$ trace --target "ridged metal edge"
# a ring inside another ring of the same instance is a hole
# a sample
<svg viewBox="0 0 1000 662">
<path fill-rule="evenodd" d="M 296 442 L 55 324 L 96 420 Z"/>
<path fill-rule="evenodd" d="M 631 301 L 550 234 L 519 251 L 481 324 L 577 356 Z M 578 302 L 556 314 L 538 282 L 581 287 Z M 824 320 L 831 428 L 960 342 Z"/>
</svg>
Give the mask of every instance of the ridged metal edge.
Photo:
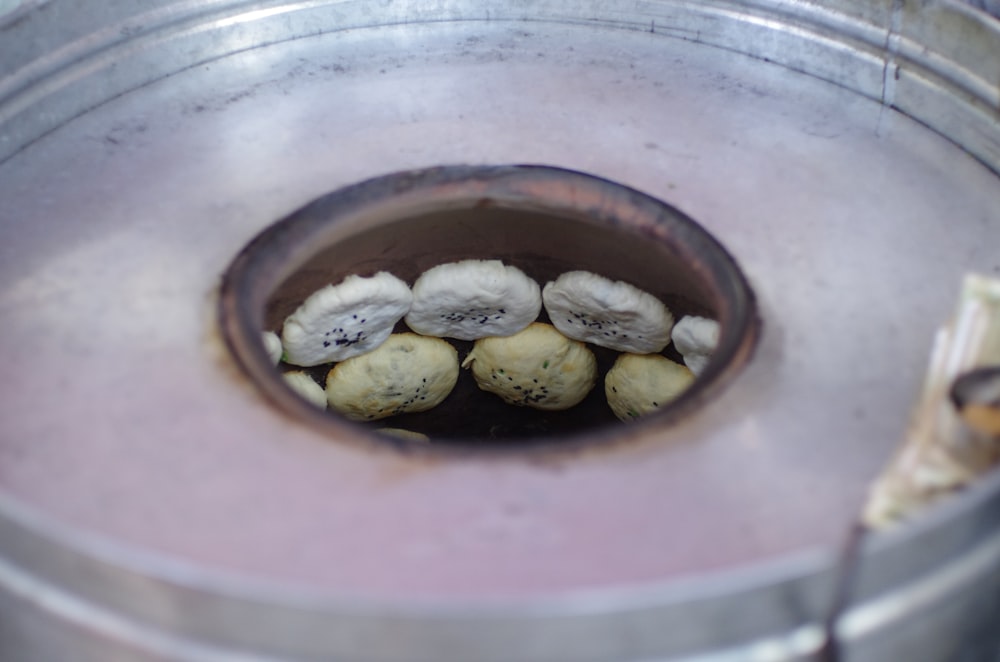
<svg viewBox="0 0 1000 662">
<path fill-rule="evenodd" d="M 786 650 L 796 656 L 764 659 L 801 659 L 822 644 L 822 637 L 804 638 L 803 632 L 815 632 L 833 585 L 833 557 L 823 552 L 802 553 L 765 564 L 669 584 L 579 592 L 557 597 L 484 602 L 428 601 L 389 604 L 359 596 L 336 596 L 204 570 L 157 555 L 124 548 L 112 541 L 40 520 L 35 512 L 0 496 L 0 538 L 5 546 L 0 574 L 0 595 L 12 592 L 70 629 L 89 632 L 99 640 L 129 638 L 129 645 L 160 656 L 159 645 L 204 653 L 246 651 L 288 659 L 417 660 L 433 649 L 437 660 L 594 660 L 680 658 L 716 649 L 698 638 L 706 633 L 696 623 L 719 622 L 719 629 L 710 633 L 723 644 L 717 652 L 757 645 L 763 650 Z"/>
<path fill-rule="evenodd" d="M 429 5 L 415 1 L 396 2 L 373 12 L 361 2 L 320 0 L 264 3 L 195 0 L 168 4 L 116 21 L 110 26 L 65 43 L 52 43 L 44 56 L 26 63 L 7 53 L 10 68 L 0 79 L 0 163 L 73 118 L 117 96 L 177 72 L 235 52 L 332 31 L 411 22 L 497 20 L 578 23 L 647 31 L 736 51 L 824 79 L 895 108 L 948 137 L 995 171 L 1000 173 L 1000 143 L 993 126 L 1000 115 L 999 62 L 979 57 L 950 58 L 949 51 L 964 53 L 968 37 L 980 42 L 978 52 L 1000 52 L 1000 21 L 954 0 L 940 1 L 927 6 L 896 0 L 881 0 L 868 6 L 840 2 L 840 10 L 815 2 L 704 2 L 667 1 L 583 3 L 568 12 L 562 2 L 509 3 L 503 2 L 472 3 L 457 0 Z M 54 22 L 73 22 L 80 11 L 71 4 L 54 0 L 37 19 L 30 14 L 20 31 L 30 43 L 45 42 Z M 927 14 L 932 14 L 939 43 L 927 44 Z"/>
</svg>

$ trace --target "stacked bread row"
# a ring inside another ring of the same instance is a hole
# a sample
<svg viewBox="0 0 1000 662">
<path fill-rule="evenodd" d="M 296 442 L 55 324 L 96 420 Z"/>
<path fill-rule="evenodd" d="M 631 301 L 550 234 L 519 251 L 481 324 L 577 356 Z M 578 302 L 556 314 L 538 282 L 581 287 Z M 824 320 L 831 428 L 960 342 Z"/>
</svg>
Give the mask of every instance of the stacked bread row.
<svg viewBox="0 0 1000 662">
<path fill-rule="evenodd" d="M 311 294 L 284 322 L 280 338 L 273 332 L 264 333 L 264 342 L 273 361 L 303 368 L 331 364 L 324 389 L 300 369 L 283 373 L 288 385 L 319 407 L 329 407 L 354 420 L 373 420 L 430 409 L 443 402 L 456 384 L 459 372 L 458 352 L 445 338 L 476 342 L 460 366 L 470 369 L 479 388 L 500 397 L 509 404 L 545 410 L 569 409 L 590 393 L 598 378 L 597 361 L 587 343 L 622 352 L 604 379 L 607 401 L 618 419 L 629 421 L 659 409 L 683 392 L 707 363 L 718 340 L 718 323 L 702 317 L 685 317 L 675 325 L 673 314 L 658 298 L 627 283 L 584 271 L 568 271 L 542 287 L 519 269 L 496 260 L 466 260 L 434 266 L 409 285 L 384 270 L 368 278 L 354 275 Z M 660 354 L 672 340 L 686 365 L 680 365 Z M 412 333 L 392 333 L 401 319 Z M 537 322 L 543 305 L 551 325 Z"/>
</svg>

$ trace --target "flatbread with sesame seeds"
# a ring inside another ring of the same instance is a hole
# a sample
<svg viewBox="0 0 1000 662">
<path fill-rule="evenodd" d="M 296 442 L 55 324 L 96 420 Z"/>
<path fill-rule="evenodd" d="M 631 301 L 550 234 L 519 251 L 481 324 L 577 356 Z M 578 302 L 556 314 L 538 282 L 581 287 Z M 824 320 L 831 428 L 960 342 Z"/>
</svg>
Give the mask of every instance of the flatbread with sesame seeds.
<svg viewBox="0 0 1000 662">
<path fill-rule="evenodd" d="M 348 359 L 334 366 L 327 375 L 326 388 L 327 399 L 331 408 L 352 420 L 369 421 L 404 413 L 425 411 L 438 405 L 450 394 L 457 380 L 459 370 L 457 351 L 446 341 L 410 333 L 392 335 L 374 351 Z"/>
<path fill-rule="evenodd" d="M 509 336 L 523 329 L 537 318 L 541 308 L 540 288 L 536 282 L 518 268 L 504 264 L 499 260 L 477 260 L 471 259 L 436 266 L 423 273 L 413 285 L 413 303 L 404 321 L 410 329 L 423 335 L 469 340 L 492 336 Z"/>
<path fill-rule="evenodd" d="M 663 350 L 669 342 L 674 317 L 668 308 L 654 296 L 622 281 L 614 281 L 599 275 L 584 271 L 571 271 L 546 284 L 542 293 L 545 308 L 553 325 L 567 337 L 623 352 L 640 354 L 657 353 Z"/>
<path fill-rule="evenodd" d="M 656 411 L 675 399 L 688 388 L 695 378 L 691 370 L 660 355 L 621 354 L 605 377 L 605 394 L 609 405 L 614 413 L 620 420 L 628 422 Z"/>
<path fill-rule="evenodd" d="M 499 396 L 509 404 L 544 410 L 558 410 L 567 409 L 579 403 L 592 390 L 597 378 L 597 362 L 592 352 L 583 343 L 566 338 L 549 324 L 534 323 L 518 333 L 507 337 L 491 337 L 478 340 L 461 366 L 471 369 L 479 388 Z"/>
<path fill-rule="evenodd" d="M 409 310 L 413 295 L 405 282 L 387 272 L 379 272 L 369 278 L 351 274 L 338 284 L 325 287 L 312 294 L 284 322 L 282 337 L 286 363 L 306 367 L 344 360 L 375 349 L 389 337 L 395 325 Z"/>
</svg>

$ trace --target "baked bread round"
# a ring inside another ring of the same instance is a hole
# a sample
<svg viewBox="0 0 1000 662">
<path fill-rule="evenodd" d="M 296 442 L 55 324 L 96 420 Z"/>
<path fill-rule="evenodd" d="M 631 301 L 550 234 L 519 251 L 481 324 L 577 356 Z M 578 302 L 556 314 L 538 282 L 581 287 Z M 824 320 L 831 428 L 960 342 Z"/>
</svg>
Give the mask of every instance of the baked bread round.
<svg viewBox="0 0 1000 662">
<path fill-rule="evenodd" d="M 281 361 L 283 354 L 283 349 L 281 341 L 277 334 L 272 331 L 262 332 L 262 339 L 265 350 L 272 364 L 276 366 Z"/>
<path fill-rule="evenodd" d="M 661 352 L 670 341 L 673 316 L 667 307 L 654 296 L 622 281 L 614 281 L 599 275 L 584 271 L 573 271 L 564 273 L 544 287 L 542 295 L 545 308 L 553 325 L 567 337 L 620 351 L 641 354 Z"/>
<path fill-rule="evenodd" d="M 671 336 L 675 347 L 682 356 L 685 364 L 695 375 L 700 375 L 709 361 L 718 343 L 720 328 L 718 322 L 708 318 L 696 316 L 684 316 L 672 329 Z"/>
<path fill-rule="evenodd" d="M 424 411 L 437 406 L 450 394 L 457 380 L 459 370 L 457 352 L 447 341 L 411 333 L 393 334 L 375 350 L 346 360 L 334 366 L 327 375 L 326 394 L 330 407 L 350 419 L 370 421 L 404 413 Z"/>
<path fill-rule="evenodd" d="M 290 371 L 282 374 L 283 379 L 287 385 L 304 399 L 319 408 L 323 409 L 327 409 L 327 398 L 324 389 L 309 375 L 302 371 Z"/>
<path fill-rule="evenodd" d="M 544 410 L 558 410 L 567 409 L 579 403 L 592 390 L 597 378 L 597 362 L 592 352 L 582 343 L 565 337 L 549 324 L 533 323 L 513 336 L 478 339 L 461 366 L 470 367 L 479 389 L 498 395 L 509 404 Z"/>
<path fill-rule="evenodd" d="M 676 398 L 688 388 L 695 378 L 691 370 L 660 355 L 621 354 L 605 377 L 605 395 L 612 410 L 619 419 L 627 422 L 649 414 L 661 408 Z"/>
<path fill-rule="evenodd" d="M 430 443 L 430 437 L 423 433 L 403 428 L 387 427 L 376 429 L 379 434 L 400 440 L 413 442 L 426 443 Z"/>
<path fill-rule="evenodd" d="M 285 353 L 285 363 L 307 367 L 343 360 L 373 350 L 388 338 L 394 326 L 409 310 L 412 297 L 409 287 L 400 279 L 387 272 L 379 272 L 370 277 L 350 275 L 337 285 L 329 285 L 312 294 L 285 320 L 282 332 L 282 342 Z"/>
<path fill-rule="evenodd" d="M 477 260 L 471 259 L 436 266 L 423 273 L 412 286 L 413 300 L 405 321 L 410 329 L 423 335 L 470 340 L 491 336 L 508 336 L 520 331 L 537 318 L 541 308 L 541 298 L 538 284 L 516 267 L 505 265 L 499 260 Z"/>
</svg>

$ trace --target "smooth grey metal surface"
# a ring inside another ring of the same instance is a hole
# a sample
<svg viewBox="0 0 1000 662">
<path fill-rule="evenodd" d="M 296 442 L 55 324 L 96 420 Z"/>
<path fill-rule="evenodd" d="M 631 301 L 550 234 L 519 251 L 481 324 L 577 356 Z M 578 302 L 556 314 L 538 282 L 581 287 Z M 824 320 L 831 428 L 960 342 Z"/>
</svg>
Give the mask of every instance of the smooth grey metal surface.
<svg viewBox="0 0 1000 662">
<path fill-rule="evenodd" d="M 715 659 L 816 659 L 837 576 L 836 555 L 866 489 L 901 434 L 920 381 L 933 330 L 948 313 L 963 271 L 1000 272 L 1000 128 L 1000 30 L 988 15 L 953 2 L 299 2 L 119 2 L 90 7 L 52 0 L 26 4 L 0 19 L 0 358 L 7 375 L 0 404 L 0 646 L 5 659 L 639 660 L 715 655 Z M 742 263 L 761 299 L 766 330 L 753 364 L 714 404 L 673 429 L 633 428 L 632 442 L 590 453 L 425 461 L 327 440 L 273 411 L 236 370 L 215 335 L 213 308 L 216 279 L 239 248 L 270 221 L 339 186 L 395 170 L 439 164 L 533 162 L 576 168 L 625 183 L 672 202 L 713 231 Z M 871 660 L 921 641 L 900 625 L 927 622 L 941 648 L 917 649 L 943 661 L 983 619 L 997 565 L 994 479 L 930 516 L 920 528 L 865 546 L 855 604 L 839 627 L 847 659 Z M 957 594 L 951 619 L 919 621 L 920 614 Z M 884 607 L 918 580 L 925 601 Z"/>
</svg>

